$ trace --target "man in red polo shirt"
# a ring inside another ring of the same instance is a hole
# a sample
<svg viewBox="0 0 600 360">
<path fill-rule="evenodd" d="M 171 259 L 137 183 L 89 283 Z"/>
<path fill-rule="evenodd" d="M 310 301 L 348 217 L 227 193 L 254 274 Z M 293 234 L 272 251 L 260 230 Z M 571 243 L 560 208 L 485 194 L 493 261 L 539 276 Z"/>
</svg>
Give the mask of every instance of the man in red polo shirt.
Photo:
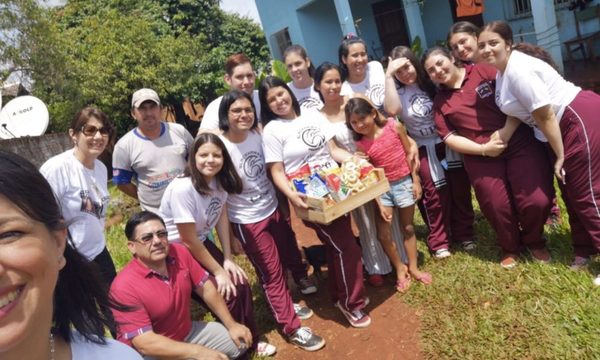
<svg viewBox="0 0 600 360">
<path fill-rule="evenodd" d="M 248 328 L 234 321 L 224 301 L 208 278 L 208 274 L 194 259 L 184 246 L 177 244 L 168 244 L 167 232 L 162 218 L 152 212 L 143 211 L 132 216 L 126 225 L 125 232 L 128 239 L 128 248 L 133 255 L 133 259 L 117 276 L 111 286 L 111 296 L 123 305 L 131 307 L 131 311 L 112 310 L 118 325 L 118 340 L 134 347 L 147 358 L 197 358 L 201 356 L 219 359 L 237 358 L 251 346 L 252 336 Z M 222 322 L 201 322 L 191 321 L 190 302 L 192 291 L 195 291 Z"/>
</svg>

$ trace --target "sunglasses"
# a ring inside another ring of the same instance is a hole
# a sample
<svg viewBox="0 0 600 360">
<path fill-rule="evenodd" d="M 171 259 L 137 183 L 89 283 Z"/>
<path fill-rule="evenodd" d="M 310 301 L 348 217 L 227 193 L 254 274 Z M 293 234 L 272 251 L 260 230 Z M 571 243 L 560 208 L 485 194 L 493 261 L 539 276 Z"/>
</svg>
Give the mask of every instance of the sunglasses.
<svg viewBox="0 0 600 360">
<path fill-rule="evenodd" d="M 84 125 L 81 127 L 81 131 L 84 135 L 92 137 L 96 135 L 97 132 L 100 132 L 101 136 L 106 137 L 107 137 L 111 134 L 111 130 L 109 128 L 105 127 L 97 128 L 96 126 L 90 125 Z"/>
<path fill-rule="evenodd" d="M 168 236 L 168 232 L 165 230 L 159 230 L 153 233 L 147 233 L 143 234 L 138 238 L 134 240 L 144 244 L 148 244 L 149 243 L 153 240 L 155 236 L 160 240 L 166 240 Z"/>
</svg>

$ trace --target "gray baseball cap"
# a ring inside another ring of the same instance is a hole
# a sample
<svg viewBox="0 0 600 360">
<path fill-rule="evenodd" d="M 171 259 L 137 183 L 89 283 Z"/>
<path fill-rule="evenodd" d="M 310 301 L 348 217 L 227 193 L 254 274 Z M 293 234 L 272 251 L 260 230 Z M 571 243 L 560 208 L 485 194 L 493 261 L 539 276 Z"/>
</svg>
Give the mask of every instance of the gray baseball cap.
<svg viewBox="0 0 600 360">
<path fill-rule="evenodd" d="M 132 108 L 138 108 L 143 102 L 148 101 L 152 101 L 159 105 L 160 105 L 160 100 L 158 94 L 154 90 L 147 88 L 143 88 L 138 90 L 133 94 L 132 99 Z"/>
</svg>

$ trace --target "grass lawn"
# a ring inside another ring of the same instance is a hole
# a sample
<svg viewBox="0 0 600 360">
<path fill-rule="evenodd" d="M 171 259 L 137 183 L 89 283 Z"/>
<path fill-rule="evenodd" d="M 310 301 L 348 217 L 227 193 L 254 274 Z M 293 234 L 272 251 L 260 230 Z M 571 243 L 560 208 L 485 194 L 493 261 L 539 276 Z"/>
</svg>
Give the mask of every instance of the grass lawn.
<svg viewBox="0 0 600 360">
<path fill-rule="evenodd" d="M 587 271 L 570 271 L 569 266 L 572 259 L 569 230 L 563 206 L 563 221 L 560 226 L 545 229 L 554 261 L 547 265 L 523 259 L 515 269 L 505 270 L 499 266 L 500 250 L 495 244 L 492 230 L 480 213 L 476 212 L 476 231 L 479 241 L 478 248 L 470 254 L 457 250 L 452 257 L 439 261 L 431 258 L 423 241 L 418 242 L 425 269 L 434 275 L 433 286 L 414 286 L 402 297 L 405 302 L 416 309 L 421 321 L 422 355 L 429 359 L 600 359 L 600 287 L 592 286 L 592 276 L 600 272 L 600 265 L 595 261 Z M 108 247 L 119 270 L 130 258 L 126 247 L 123 233 L 124 221 L 107 229 Z M 272 329 L 274 325 L 249 262 L 240 256 L 236 261 L 242 265 L 251 277 L 250 281 L 253 286 L 259 328 Z M 133 200 L 125 199 L 114 187 L 110 189 L 112 199 L 109 215 L 119 213 L 127 218 L 135 209 Z M 418 238 L 424 240 L 426 233 L 422 220 L 417 214 Z"/>
</svg>

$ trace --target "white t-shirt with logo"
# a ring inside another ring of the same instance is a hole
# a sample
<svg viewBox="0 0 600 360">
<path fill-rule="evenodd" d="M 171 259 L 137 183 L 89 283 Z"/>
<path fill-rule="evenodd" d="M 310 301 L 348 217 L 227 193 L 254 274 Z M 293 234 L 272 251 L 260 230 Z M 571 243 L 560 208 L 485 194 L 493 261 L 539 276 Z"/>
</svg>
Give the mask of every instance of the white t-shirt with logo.
<svg viewBox="0 0 600 360">
<path fill-rule="evenodd" d="M 354 93 L 358 93 L 363 95 L 370 99 L 373 104 L 379 109 L 382 110 L 384 105 L 385 91 L 385 73 L 382 65 L 377 61 L 372 61 L 368 63 L 365 79 L 359 83 L 351 83 L 347 80 L 342 84 L 341 95 L 346 95 L 350 96 Z"/>
<path fill-rule="evenodd" d="M 178 177 L 171 182 L 165 191 L 162 199 L 159 213 L 161 214 L 165 222 L 168 235 L 169 242 L 181 242 L 176 224 L 185 223 L 194 223 L 199 240 L 204 241 L 208 235 L 217 223 L 227 199 L 228 194 L 217 185 L 216 179 L 213 179 L 209 185 L 211 190 L 210 194 L 204 196 L 197 192 L 193 186 L 191 177 Z"/>
<path fill-rule="evenodd" d="M 323 103 L 320 97 L 318 92 L 315 90 L 313 85 L 306 88 L 299 88 L 294 85 L 292 81 L 287 84 L 298 101 L 302 111 L 309 109 L 319 110 L 323 107 Z"/>
<path fill-rule="evenodd" d="M 206 108 L 200 124 L 200 129 L 219 129 L 219 109 L 223 96 L 219 96 L 218 98 L 209 103 L 209 104 Z M 253 90 L 252 96 L 254 105 L 256 109 L 257 120 L 258 118 L 260 121 L 261 107 L 259 97 L 258 90 Z"/>
<path fill-rule="evenodd" d="M 263 152 L 261 135 L 254 131 L 249 131 L 246 139 L 240 143 L 234 143 L 222 136 L 221 137 L 233 162 L 234 166 L 243 182 L 243 190 L 241 194 L 229 194 L 227 201 L 227 207 L 229 220 L 234 223 L 246 224 L 255 223 L 263 220 L 269 216 L 276 210 L 278 203 L 274 187 L 267 176 L 266 165 Z"/>
<path fill-rule="evenodd" d="M 326 168 L 334 168 L 339 167 L 331 156 L 326 143 L 335 136 L 328 121 L 318 112 L 309 110 L 292 120 L 278 119 L 271 120 L 263 129 L 263 146 L 266 163 L 283 162 L 286 174 L 293 173 L 306 163 L 313 169 L 321 167 Z"/>
<path fill-rule="evenodd" d="M 121 170 L 134 174 L 137 178 L 137 193 L 142 209 L 157 212 L 164 192 L 168 184 L 176 177 L 183 173 L 186 165 L 186 159 L 193 143 L 193 139 L 187 130 L 180 124 L 162 122 L 160 136 L 156 139 L 149 139 L 140 134 L 136 128 L 124 135 L 116 144 L 113 155 L 113 183 L 118 184 L 122 175 Z"/>
<path fill-rule="evenodd" d="M 531 115 L 533 111 L 547 105 L 551 106 L 559 122 L 566 106 L 572 102 L 581 89 L 565 79 L 547 63 L 542 60 L 515 50 L 512 50 L 504 74 L 498 72 L 496 78 L 496 92 L 495 97 L 496 103 L 503 113 L 517 118 L 534 128 L 536 138 L 546 143 L 547 140 L 541 131 L 535 126 L 535 122 Z"/>
<path fill-rule="evenodd" d="M 72 239 L 77 250 L 89 260 L 93 260 L 106 246 L 104 234 L 104 229 L 106 210 L 110 199 L 107 187 L 107 170 L 104 164 L 98 160 L 94 160 L 94 169 L 88 169 L 75 157 L 73 148 L 49 159 L 41 166 L 40 171 L 49 182 L 60 204 L 63 216 L 68 224 Z"/>
<path fill-rule="evenodd" d="M 433 114 L 433 102 L 427 92 L 421 89 L 415 84 L 401 86 L 397 91 L 402 105 L 402 111 L 400 117 L 411 137 L 416 141 L 419 146 L 423 145 L 431 139 L 439 139 L 438 143 L 442 141 L 439 137 L 436 130 Z"/>
</svg>

